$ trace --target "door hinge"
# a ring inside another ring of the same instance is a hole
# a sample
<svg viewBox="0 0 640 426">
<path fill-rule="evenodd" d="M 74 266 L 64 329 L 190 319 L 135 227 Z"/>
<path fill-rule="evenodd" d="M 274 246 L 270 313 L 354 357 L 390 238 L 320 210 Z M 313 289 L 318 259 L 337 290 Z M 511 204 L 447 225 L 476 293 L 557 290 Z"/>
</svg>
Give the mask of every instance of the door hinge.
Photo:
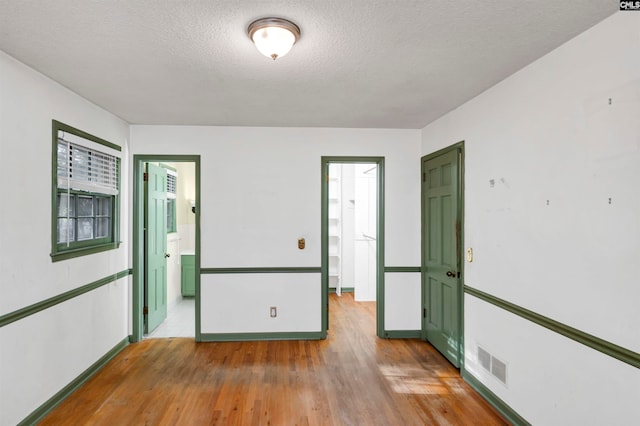
<svg viewBox="0 0 640 426">
<path fill-rule="evenodd" d="M 143 315 L 148 315 L 148 306 L 144 306 L 143 309 Z"/>
<path fill-rule="evenodd" d="M 425 182 L 426 182 L 426 172 L 423 172 L 422 175 L 422 181 Z"/>
<path fill-rule="evenodd" d="M 146 171 L 143 175 L 143 181 L 148 182 L 149 178 L 149 176 L 147 172 Z"/>
<path fill-rule="evenodd" d="M 424 308 L 423 309 L 423 318 L 427 318 L 427 311 L 426 307 Z"/>
</svg>

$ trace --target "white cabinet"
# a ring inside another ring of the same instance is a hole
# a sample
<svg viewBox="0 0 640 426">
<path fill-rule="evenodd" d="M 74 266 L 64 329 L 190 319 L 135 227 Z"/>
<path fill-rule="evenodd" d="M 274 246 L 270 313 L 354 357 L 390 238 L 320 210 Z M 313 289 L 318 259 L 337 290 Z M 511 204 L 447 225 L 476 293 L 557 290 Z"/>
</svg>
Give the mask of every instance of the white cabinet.
<svg viewBox="0 0 640 426">
<path fill-rule="evenodd" d="M 341 164 L 330 164 L 329 169 L 328 218 L 329 222 L 328 231 L 329 276 L 329 288 L 334 289 L 339 296 L 341 294 L 342 262 L 341 263 L 342 241 L 341 243 L 342 229 L 341 212 L 342 208 L 341 203 Z"/>
</svg>

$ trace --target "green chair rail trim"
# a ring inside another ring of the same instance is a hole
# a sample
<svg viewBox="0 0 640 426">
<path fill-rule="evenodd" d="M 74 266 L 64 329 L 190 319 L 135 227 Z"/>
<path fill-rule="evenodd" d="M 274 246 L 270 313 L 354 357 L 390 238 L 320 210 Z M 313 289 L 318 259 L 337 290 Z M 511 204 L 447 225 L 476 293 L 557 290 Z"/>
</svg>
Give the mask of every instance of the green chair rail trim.
<svg viewBox="0 0 640 426">
<path fill-rule="evenodd" d="M 0 316 L 0 328 L 7 325 L 66 301 L 110 283 L 127 276 L 132 273 L 132 269 L 127 269 L 120 272 L 113 274 L 77 288 L 47 299 L 9 313 L 4 315 Z"/>
<path fill-rule="evenodd" d="M 404 339 L 417 338 L 421 338 L 421 330 L 384 330 L 384 338 L 395 339 Z"/>
<path fill-rule="evenodd" d="M 119 353 L 129 344 L 129 338 L 127 337 L 118 343 L 109 351 L 82 373 L 67 385 L 20 422 L 19 425 L 34 425 L 48 414 L 52 410 L 63 401 L 72 393 L 87 381 Z"/>
<path fill-rule="evenodd" d="M 420 266 L 385 266 L 384 268 L 384 272 L 387 273 L 407 273 L 405 272 L 414 273 L 420 273 L 422 270 Z"/>
<path fill-rule="evenodd" d="M 527 309 L 468 286 L 464 286 L 464 291 L 469 294 L 503 309 L 575 341 L 637 368 L 640 368 L 640 354 L 623 347 L 597 337 L 549 318 Z"/>
<path fill-rule="evenodd" d="M 510 422 L 515 426 L 530 426 L 530 424 L 514 410 L 491 391 L 469 372 L 463 368 L 461 371 L 461 375 L 463 379 L 501 414 Z"/>
<path fill-rule="evenodd" d="M 321 267 L 232 267 L 230 268 L 200 268 L 201 274 L 252 274 L 275 273 L 321 273 Z"/>
<path fill-rule="evenodd" d="M 321 331 L 316 332 L 266 332 L 244 333 L 202 333 L 200 342 L 225 342 L 248 341 L 288 340 L 320 340 L 326 338 Z"/>
</svg>

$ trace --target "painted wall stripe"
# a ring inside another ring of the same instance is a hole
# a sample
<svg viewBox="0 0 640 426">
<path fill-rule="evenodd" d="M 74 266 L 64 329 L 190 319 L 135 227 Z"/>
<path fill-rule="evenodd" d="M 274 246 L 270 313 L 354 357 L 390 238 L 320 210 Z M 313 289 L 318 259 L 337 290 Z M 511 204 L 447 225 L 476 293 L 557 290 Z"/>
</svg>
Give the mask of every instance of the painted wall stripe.
<svg viewBox="0 0 640 426">
<path fill-rule="evenodd" d="M 549 318 L 527 309 L 468 286 L 464 286 L 464 291 L 471 295 L 508 311 L 512 313 L 562 335 L 566 337 L 635 367 L 640 369 L 640 354 L 618 345 L 592 335 Z"/>
<path fill-rule="evenodd" d="M 239 267 L 235 268 L 200 268 L 201 274 L 242 274 L 265 273 L 321 273 L 321 267 Z"/>
<path fill-rule="evenodd" d="M 387 273 L 416 273 L 414 272 L 420 273 L 422 269 L 421 268 L 420 266 L 385 266 L 384 268 L 384 272 Z"/>
<path fill-rule="evenodd" d="M 88 292 L 127 276 L 132 273 L 132 269 L 127 269 L 122 271 L 105 277 L 98 280 L 74 289 L 28 306 L 9 313 L 4 315 L 0 316 L 0 328 L 51 307 Z"/>
</svg>

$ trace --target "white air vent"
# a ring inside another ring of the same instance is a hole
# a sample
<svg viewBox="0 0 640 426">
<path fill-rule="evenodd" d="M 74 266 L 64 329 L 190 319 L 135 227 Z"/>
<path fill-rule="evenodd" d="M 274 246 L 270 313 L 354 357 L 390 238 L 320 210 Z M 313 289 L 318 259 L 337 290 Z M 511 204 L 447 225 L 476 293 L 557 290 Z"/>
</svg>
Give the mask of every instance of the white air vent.
<svg viewBox="0 0 640 426">
<path fill-rule="evenodd" d="M 478 361 L 481 366 L 486 370 L 489 371 L 491 370 L 491 356 L 487 351 L 480 347 L 478 347 Z"/>
<path fill-rule="evenodd" d="M 176 198 L 177 186 L 177 173 L 171 170 L 167 169 L 167 198 L 171 198 L 175 199 Z"/>
<path fill-rule="evenodd" d="M 480 346 L 479 346 L 477 347 L 478 351 L 478 362 L 485 370 L 489 372 L 495 377 L 499 380 L 506 385 L 507 381 L 507 364 L 492 355 Z"/>
<path fill-rule="evenodd" d="M 506 385 L 506 364 L 498 359 L 492 356 L 491 359 L 491 373 L 499 380 Z"/>
</svg>

